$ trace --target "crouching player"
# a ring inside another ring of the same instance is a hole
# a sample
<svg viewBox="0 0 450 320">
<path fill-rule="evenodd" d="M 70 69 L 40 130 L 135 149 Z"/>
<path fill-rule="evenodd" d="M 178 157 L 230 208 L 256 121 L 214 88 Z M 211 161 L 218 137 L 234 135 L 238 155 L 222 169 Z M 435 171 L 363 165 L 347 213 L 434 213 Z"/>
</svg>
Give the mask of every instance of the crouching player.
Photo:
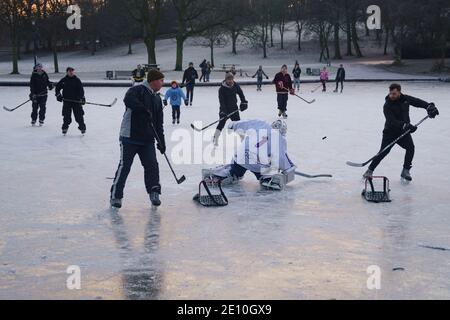
<svg viewBox="0 0 450 320">
<path fill-rule="evenodd" d="M 238 134 L 242 139 L 241 145 L 239 146 L 231 164 L 211 169 L 207 169 L 202 171 L 203 178 L 207 183 L 212 184 L 220 182 L 224 185 L 235 183 L 242 179 L 247 171 L 252 172 L 264 188 L 275 190 L 283 190 L 286 185 L 294 180 L 296 167 L 290 160 L 287 153 L 287 143 L 286 139 L 287 129 L 286 123 L 282 120 L 278 120 L 271 124 L 260 120 L 246 120 L 229 123 L 228 129 L 232 130 Z"/>
</svg>

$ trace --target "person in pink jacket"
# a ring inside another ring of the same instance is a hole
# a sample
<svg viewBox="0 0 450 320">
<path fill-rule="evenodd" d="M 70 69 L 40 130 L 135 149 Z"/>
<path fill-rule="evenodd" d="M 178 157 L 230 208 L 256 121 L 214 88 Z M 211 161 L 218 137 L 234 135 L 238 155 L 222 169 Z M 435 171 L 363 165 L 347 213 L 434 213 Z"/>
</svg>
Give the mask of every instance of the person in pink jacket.
<svg viewBox="0 0 450 320">
<path fill-rule="evenodd" d="M 325 66 L 322 71 L 320 73 L 320 79 L 322 83 L 323 87 L 323 92 L 326 92 L 326 84 L 329 79 L 329 74 Z"/>
</svg>

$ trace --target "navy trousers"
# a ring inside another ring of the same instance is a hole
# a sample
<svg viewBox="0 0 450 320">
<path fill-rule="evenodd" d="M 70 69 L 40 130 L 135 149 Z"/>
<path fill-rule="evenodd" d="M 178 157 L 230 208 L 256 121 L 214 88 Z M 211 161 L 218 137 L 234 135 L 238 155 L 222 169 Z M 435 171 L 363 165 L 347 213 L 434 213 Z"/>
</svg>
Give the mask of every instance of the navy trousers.
<svg viewBox="0 0 450 320">
<path fill-rule="evenodd" d="M 46 108 L 47 96 L 42 96 L 44 97 L 37 97 L 35 101 L 36 102 L 32 104 L 32 112 L 31 117 L 33 122 L 36 122 L 39 115 L 39 120 L 43 122 L 45 120 L 46 112 Z"/>
<path fill-rule="evenodd" d="M 124 142 L 120 142 L 121 152 L 121 156 L 120 161 L 111 190 L 111 198 L 116 199 L 123 199 L 123 193 L 127 178 L 130 172 L 136 154 L 139 156 L 141 163 L 144 168 L 144 175 L 146 190 L 149 195 L 153 190 L 161 194 L 161 187 L 159 181 L 159 167 L 156 156 L 156 149 L 154 143 L 143 145 Z"/>
</svg>

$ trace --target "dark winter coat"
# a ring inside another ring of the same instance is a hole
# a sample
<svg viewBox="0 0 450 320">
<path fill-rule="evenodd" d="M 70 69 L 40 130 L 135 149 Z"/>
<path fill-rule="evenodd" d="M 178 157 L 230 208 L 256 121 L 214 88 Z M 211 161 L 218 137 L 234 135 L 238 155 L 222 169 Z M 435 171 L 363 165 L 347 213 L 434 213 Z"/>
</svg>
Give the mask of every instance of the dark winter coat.
<svg viewBox="0 0 450 320">
<path fill-rule="evenodd" d="M 293 89 L 291 76 L 288 74 L 284 75 L 282 74 L 284 73 L 281 72 L 277 73 L 273 81 L 274 85 L 275 83 L 277 93 L 288 93 L 290 89 L 291 90 Z M 280 82 L 283 82 L 283 87 L 281 87 L 277 84 Z"/>
<path fill-rule="evenodd" d="M 199 66 L 201 69 L 202 73 L 206 73 L 207 72 L 208 64 L 207 66 L 207 62 L 205 59 Z"/>
<path fill-rule="evenodd" d="M 403 127 L 406 123 L 410 123 L 410 117 L 409 115 L 410 105 L 419 108 L 427 109 L 429 103 L 417 98 L 410 96 L 402 94 L 398 100 L 394 101 L 390 100 L 389 96 L 386 97 L 386 101 L 384 105 L 384 113 L 386 120 L 384 132 L 385 134 L 400 135 L 402 132 Z"/>
<path fill-rule="evenodd" d="M 194 67 L 190 67 L 186 69 L 183 76 L 182 84 L 185 84 L 186 82 L 186 86 L 194 86 L 196 82 L 196 78 L 197 80 L 199 78 L 198 73 L 195 69 Z"/>
<path fill-rule="evenodd" d="M 336 81 L 345 81 L 346 77 L 346 73 L 345 69 L 340 67 L 337 72 L 336 79 Z"/>
<path fill-rule="evenodd" d="M 63 77 L 58 83 L 56 87 L 56 95 L 60 94 L 61 90 L 63 91 L 62 95 L 64 99 L 74 100 L 77 101 L 81 101 L 84 97 L 84 89 L 81 80 L 76 76 L 71 77 L 67 76 Z"/>
<path fill-rule="evenodd" d="M 294 78 L 296 79 L 300 78 L 302 72 L 301 68 L 296 69 L 294 68 L 292 73 Z"/>
<path fill-rule="evenodd" d="M 133 78 L 136 79 L 140 80 L 145 78 L 146 73 L 144 69 L 135 69 L 132 73 Z"/>
<path fill-rule="evenodd" d="M 51 90 L 53 89 L 53 85 L 50 81 L 48 76 L 46 72 L 42 71 L 41 73 L 35 72 L 32 73 L 30 81 L 30 93 L 34 95 L 45 94 L 48 92 L 47 89 Z"/>
<path fill-rule="evenodd" d="M 225 81 L 221 85 L 219 92 L 220 112 L 223 113 L 229 114 L 237 110 L 238 110 L 238 105 L 237 96 L 239 96 L 241 103 L 247 103 L 247 101 L 242 90 L 240 86 L 236 83 L 231 87 L 227 85 Z"/>
<path fill-rule="evenodd" d="M 157 133 L 163 144 L 165 143 L 163 124 L 163 105 L 160 96 L 151 89 L 147 81 L 142 84 L 131 88 L 130 88 L 126 94 L 124 101 L 126 108 L 121 127 L 120 137 L 133 141 L 147 143 L 154 143 L 156 138 L 151 125 L 152 123 Z"/>
</svg>

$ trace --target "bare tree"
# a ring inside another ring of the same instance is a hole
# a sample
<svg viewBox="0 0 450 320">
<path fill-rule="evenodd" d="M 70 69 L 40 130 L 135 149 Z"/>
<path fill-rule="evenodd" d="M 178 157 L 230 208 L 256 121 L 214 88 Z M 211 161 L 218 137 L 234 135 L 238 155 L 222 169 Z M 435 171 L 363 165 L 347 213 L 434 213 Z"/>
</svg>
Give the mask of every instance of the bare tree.
<svg viewBox="0 0 450 320">
<path fill-rule="evenodd" d="M 26 16 L 27 4 L 26 2 L 19 0 L 2 0 L 0 3 L 0 18 L 7 26 L 9 30 L 9 34 L 11 43 L 12 63 L 13 67 L 11 74 L 19 74 L 18 64 L 20 47 L 19 42 L 19 35 L 20 29 L 22 25 L 24 16 Z"/>
</svg>

